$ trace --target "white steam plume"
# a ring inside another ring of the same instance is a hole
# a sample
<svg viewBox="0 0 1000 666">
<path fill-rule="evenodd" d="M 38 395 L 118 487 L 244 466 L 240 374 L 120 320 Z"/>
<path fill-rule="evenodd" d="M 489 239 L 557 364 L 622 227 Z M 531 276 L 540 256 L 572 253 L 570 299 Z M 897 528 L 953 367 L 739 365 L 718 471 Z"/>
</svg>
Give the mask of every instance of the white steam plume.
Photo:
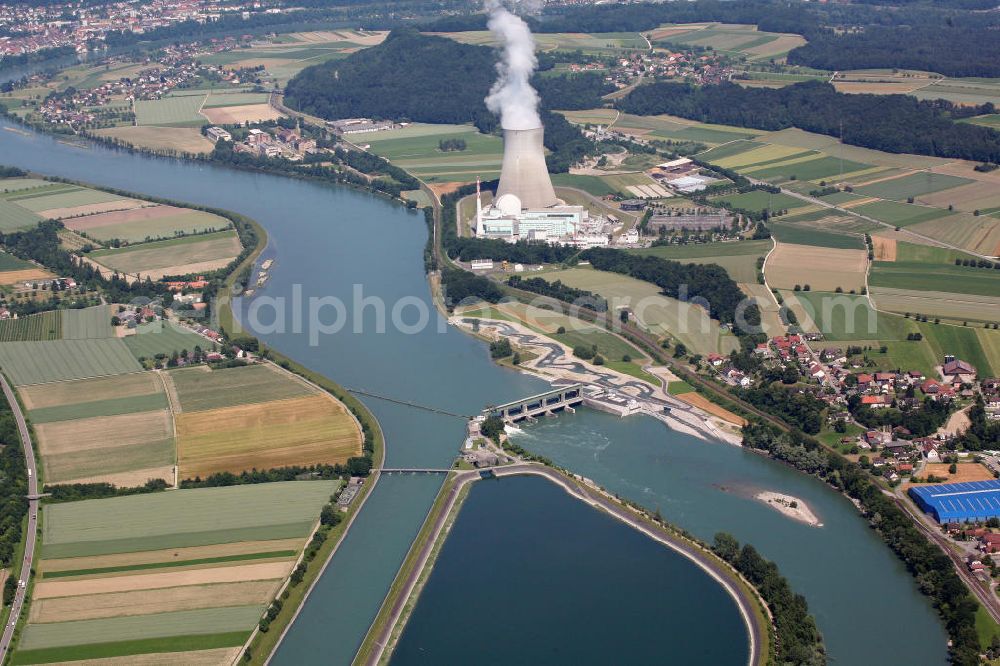
<svg viewBox="0 0 1000 666">
<path fill-rule="evenodd" d="M 538 128 L 542 126 L 538 111 L 539 96 L 530 83 L 530 79 L 538 63 L 535 54 L 535 44 L 530 29 L 523 19 L 510 11 L 498 0 L 487 0 L 486 8 L 490 13 L 488 28 L 500 40 L 502 47 L 502 58 L 496 65 L 498 77 L 485 100 L 487 107 L 501 117 L 501 124 L 504 129 L 521 130 Z M 532 11 L 538 6 L 536 2 L 523 1 L 514 3 L 517 7 Z"/>
</svg>

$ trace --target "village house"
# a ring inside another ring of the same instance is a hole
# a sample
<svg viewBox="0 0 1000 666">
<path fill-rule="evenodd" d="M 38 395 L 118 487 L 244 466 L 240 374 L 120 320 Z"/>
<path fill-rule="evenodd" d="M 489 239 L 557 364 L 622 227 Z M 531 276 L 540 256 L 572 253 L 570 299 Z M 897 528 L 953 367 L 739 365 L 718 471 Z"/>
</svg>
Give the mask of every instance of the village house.
<svg viewBox="0 0 1000 666">
<path fill-rule="evenodd" d="M 974 382 L 977 374 L 976 368 L 967 362 L 949 357 L 945 357 L 945 362 L 941 370 L 944 381 L 954 384 L 970 383 Z"/>
</svg>

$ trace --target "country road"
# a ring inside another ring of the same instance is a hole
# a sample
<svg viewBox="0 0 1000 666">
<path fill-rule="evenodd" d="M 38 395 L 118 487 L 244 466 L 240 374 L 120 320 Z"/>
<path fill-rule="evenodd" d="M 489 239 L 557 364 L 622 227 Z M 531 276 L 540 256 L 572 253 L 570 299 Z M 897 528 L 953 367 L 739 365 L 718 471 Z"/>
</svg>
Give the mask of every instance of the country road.
<svg viewBox="0 0 1000 666">
<path fill-rule="evenodd" d="M 32 567 L 38 523 L 38 479 L 34 452 L 28 427 L 14 393 L 5 377 L 0 374 L 0 383 L 17 423 L 25 457 L 28 476 L 28 494 L 29 498 L 28 521 L 23 559 L 20 569 L 20 579 L 26 582 L 24 586 L 18 586 L 7 623 L 0 639 L 0 661 L 6 658 L 17 621 L 20 616 L 25 599 L 27 588 L 26 584 Z"/>
</svg>

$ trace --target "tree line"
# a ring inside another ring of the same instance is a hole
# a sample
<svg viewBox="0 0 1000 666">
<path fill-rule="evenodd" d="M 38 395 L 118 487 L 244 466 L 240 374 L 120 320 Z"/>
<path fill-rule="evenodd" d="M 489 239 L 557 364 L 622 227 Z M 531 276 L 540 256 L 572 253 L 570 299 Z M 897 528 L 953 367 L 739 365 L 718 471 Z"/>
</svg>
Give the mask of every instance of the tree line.
<svg viewBox="0 0 1000 666">
<path fill-rule="evenodd" d="M 26 498 L 28 491 L 27 473 L 24 454 L 16 422 L 10 406 L 5 397 L 0 394 L 0 568 L 12 569 L 15 564 L 14 557 L 23 536 L 22 524 L 28 511 L 28 502 Z M 12 602 L 17 584 L 17 577 L 11 570 L 11 575 L 7 578 L 3 594 L 3 604 L 8 605 Z"/>
<path fill-rule="evenodd" d="M 779 89 L 747 88 L 731 83 L 699 87 L 684 83 L 660 82 L 638 87 L 618 103 L 618 108 L 625 112 L 640 115 L 670 114 L 706 122 L 774 131 L 792 127 L 837 137 L 842 136 L 844 143 L 895 153 L 907 153 L 991 162 L 1000 161 L 1000 132 L 987 127 L 953 122 L 956 117 L 992 112 L 991 103 L 977 109 L 960 108 L 950 102 L 919 100 L 907 95 L 846 94 L 837 92 L 831 84 L 819 81 L 807 81 Z"/>
<path fill-rule="evenodd" d="M 596 312 L 606 312 L 608 308 L 607 300 L 594 292 L 575 288 L 564 284 L 559 280 L 550 282 L 542 278 L 536 277 L 524 279 L 517 274 L 509 278 L 508 283 L 511 287 L 535 293 L 578 305 Z"/>
</svg>

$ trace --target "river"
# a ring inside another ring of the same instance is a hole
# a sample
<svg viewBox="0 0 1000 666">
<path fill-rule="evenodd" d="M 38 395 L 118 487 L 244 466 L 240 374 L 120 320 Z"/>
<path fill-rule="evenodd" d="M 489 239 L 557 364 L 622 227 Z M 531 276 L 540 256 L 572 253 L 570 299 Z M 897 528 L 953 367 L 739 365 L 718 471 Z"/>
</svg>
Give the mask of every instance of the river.
<svg viewBox="0 0 1000 666">
<path fill-rule="evenodd" d="M 174 160 L 153 158 L 97 147 L 72 145 L 0 122 L 0 162 L 45 173 L 237 211 L 256 219 L 268 229 L 271 241 L 266 255 L 277 260 L 263 297 L 285 297 L 286 310 L 271 331 L 257 331 L 268 344 L 344 385 L 464 414 L 536 391 L 544 382 L 493 365 L 483 343 L 443 326 L 431 308 L 421 259 L 426 233 L 423 217 L 386 200 L 349 189 Z M 666 518 L 706 538 L 721 530 L 753 542 L 765 556 L 776 561 L 797 591 L 805 595 L 823 633 L 835 664 L 938 664 L 946 661 L 945 634 L 926 598 L 918 594 L 911 577 L 858 516 L 851 504 L 816 480 L 729 445 L 702 442 L 642 416 L 621 420 L 585 411 L 527 428 L 518 441 L 603 485 L 661 511 Z M 434 476 L 388 475 L 380 481 L 275 656 L 273 664 L 347 663 L 357 648 L 442 481 Z M 448 465 L 464 434 L 463 420 L 366 398 L 386 432 L 389 467 Z M 307 325 L 297 334 L 292 297 L 338 297 L 353 310 L 355 284 L 367 296 L 379 297 L 389 309 L 403 302 L 403 324 L 415 323 L 422 303 L 431 325 L 410 335 L 389 327 L 377 333 L 377 306 L 372 305 L 335 335 L 324 335 L 311 345 Z M 815 529 L 794 522 L 746 497 L 752 488 L 779 490 L 805 499 L 826 525 Z M 527 636 L 504 635 L 528 651 Z M 257 317 L 270 325 L 269 308 L 261 307 Z M 494 608 L 495 618 L 516 610 Z M 672 630 L 661 625 L 664 638 Z"/>
</svg>

